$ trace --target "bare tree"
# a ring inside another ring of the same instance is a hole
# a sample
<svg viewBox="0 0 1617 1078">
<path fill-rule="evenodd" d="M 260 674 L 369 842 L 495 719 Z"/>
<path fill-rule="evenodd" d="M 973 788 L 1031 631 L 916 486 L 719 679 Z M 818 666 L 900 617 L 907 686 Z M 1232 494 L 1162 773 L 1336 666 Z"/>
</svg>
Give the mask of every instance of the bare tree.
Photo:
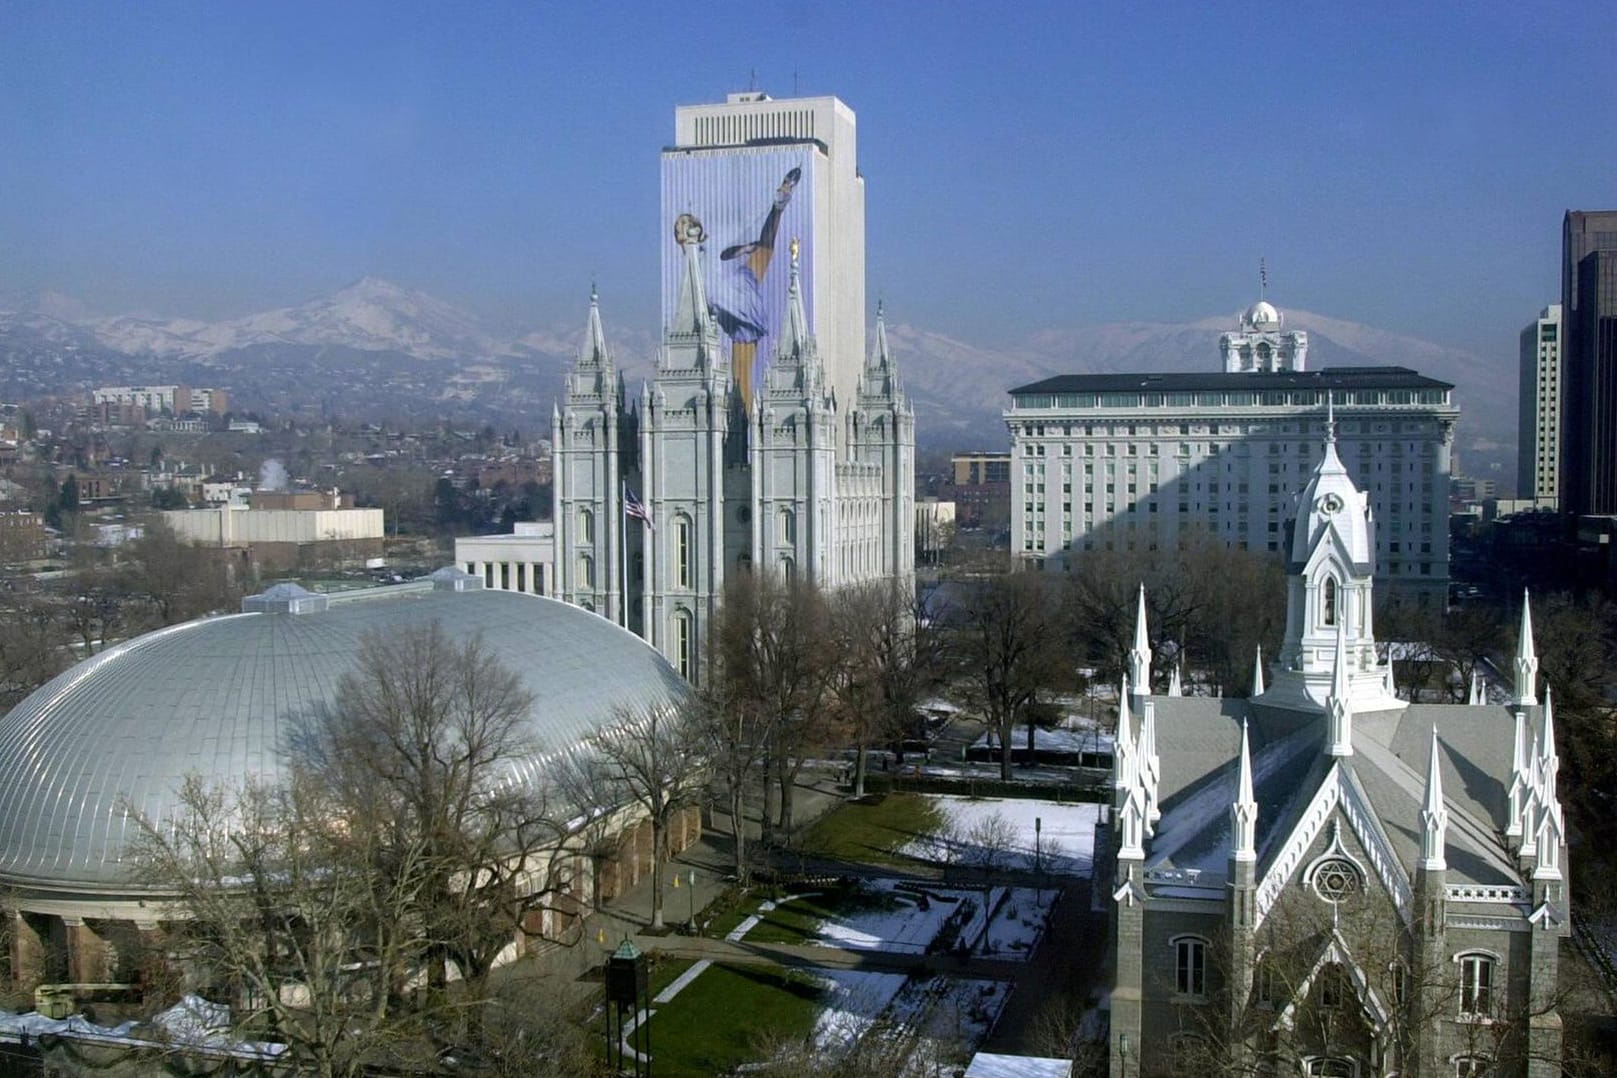
<svg viewBox="0 0 1617 1078">
<path fill-rule="evenodd" d="M 321 784 L 304 777 L 274 788 L 247 782 L 233 788 L 209 787 L 193 776 L 180 791 L 173 818 L 153 821 L 136 815 L 142 832 L 132 847 L 141 880 L 175 896 L 179 915 L 166 922 L 167 951 L 234 1000 L 235 1031 L 247 1038 L 268 1036 L 286 1043 L 292 1061 L 327 1078 L 355 1075 L 405 1037 L 406 1019 L 390 1005 L 387 976 L 427 943 L 413 914 L 421 873 L 412 869 L 426 856 L 419 843 L 393 852 L 411 862 L 387 877 L 373 864 L 355 857 L 338 808 Z"/>
<path fill-rule="evenodd" d="M 698 712 L 672 711 L 654 707 L 641 715 L 619 711 L 613 722 L 598 733 L 586 751 L 598 755 L 607 780 L 607 789 L 643 809 L 652 829 L 652 929 L 664 928 L 664 892 L 663 869 L 669 858 L 669 832 L 677 814 L 697 801 L 708 780 L 705 747 L 696 718 Z"/>
<path fill-rule="evenodd" d="M 939 677 L 941 636 L 912 593 L 903 592 L 897 581 L 883 580 L 845 588 L 832 598 L 832 632 L 836 650 L 832 686 L 838 723 L 855 750 L 854 797 L 864 797 L 869 748 L 903 736 L 913 722 L 923 693 Z"/>
<path fill-rule="evenodd" d="M 1044 574 L 1017 571 L 1012 566 L 996 566 L 995 570 L 962 582 L 970 596 L 961 601 L 951 620 L 952 662 L 970 701 L 997 737 L 1001 754 L 1001 777 L 1007 781 L 1013 777 L 1011 740 L 1017 723 L 1026 719 L 1039 694 L 1061 687 L 1071 675 L 1060 617 Z"/>
<path fill-rule="evenodd" d="M 738 873 L 745 874 L 742 817 L 747 788 L 757 782 L 763 800 L 762 841 L 770 843 L 777 827 L 789 832 L 792 822 L 792 793 L 798 771 L 809 753 L 826 741 L 836 657 L 825 600 L 811 584 L 766 572 L 735 575 L 727 580 L 723 600 L 708 639 L 708 672 L 700 708 L 718 773 L 728 783 L 731 809 L 736 819 Z M 779 790 L 779 817 L 769 813 L 769 794 Z"/>
<path fill-rule="evenodd" d="M 503 665 L 478 636 L 456 643 L 435 622 L 363 639 L 356 667 L 340 680 L 333 702 L 310 727 L 301 755 L 331 786 L 354 826 L 378 844 L 377 858 L 403 886 L 405 867 L 426 877 L 411 888 L 431 943 L 426 954 L 432 983 L 442 984 L 453 961 L 473 998 L 483 998 L 496 957 L 509 946 L 526 913 L 543 907 L 550 893 L 572 889 L 563 858 L 569 816 L 543 772 L 541 748 L 530 739 L 525 723 L 534 702 L 516 673 Z"/>
</svg>

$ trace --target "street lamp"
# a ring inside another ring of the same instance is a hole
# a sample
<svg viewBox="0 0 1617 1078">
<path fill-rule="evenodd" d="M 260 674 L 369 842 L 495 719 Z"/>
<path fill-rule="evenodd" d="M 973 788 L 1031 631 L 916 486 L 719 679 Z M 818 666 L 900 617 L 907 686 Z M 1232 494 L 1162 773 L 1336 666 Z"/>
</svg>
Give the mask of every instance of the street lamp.
<svg viewBox="0 0 1617 1078">
<path fill-rule="evenodd" d="M 1042 874 L 1042 856 L 1041 847 L 1042 817 L 1035 816 L 1035 845 L 1036 863 L 1035 861 L 1036 872 Z"/>
</svg>

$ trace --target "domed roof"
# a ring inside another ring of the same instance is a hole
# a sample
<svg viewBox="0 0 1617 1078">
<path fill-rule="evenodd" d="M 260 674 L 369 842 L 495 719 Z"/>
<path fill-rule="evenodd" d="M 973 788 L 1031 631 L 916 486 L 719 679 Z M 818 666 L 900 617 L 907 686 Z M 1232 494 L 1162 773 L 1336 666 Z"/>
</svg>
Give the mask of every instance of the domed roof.
<svg viewBox="0 0 1617 1078">
<path fill-rule="evenodd" d="M 1295 567 L 1308 561 L 1321 534 L 1328 529 L 1334 529 L 1341 541 L 1348 557 L 1356 567 L 1370 571 L 1373 559 L 1367 496 L 1358 490 L 1337 454 L 1334 433 L 1326 440 L 1324 456 L 1298 497 L 1297 512 L 1290 553 L 1290 563 Z"/>
<path fill-rule="evenodd" d="M 496 658 L 520 676 L 535 700 L 528 732 L 546 751 L 576 746 L 620 708 L 638 710 L 677 703 L 689 692 L 683 678 L 646 642 L 600 616 L 558 601 L 510 592 L 457 587 L 458 578 L 317 597 L 285 587 L 245 601 L 249 612 L 203 619 L 148 633 L 77 664 L 28 697 L 0 721 L 0 883 L 106 893 L 132 892 L 121 849 L 137 828 L 128 809 L 159 821 L 171 815 L 177 789 L 186 775 L 199 774 L 211 782 L 238 781 L 252 774 L 272 780 L 281 773 L 282 751 L 295 722 L 334 697 L 339 679 L 353 666 L 365 635 L 437 622 L 451 643 L 478 636 Z"/>
<path fill-rule="evenodd" d="M 1250 326 L 1257 327 L 1279 326 L 1281 320 L 1281 316 L 1278 310 L 1266 300 L 1260 300 L 1247 310 L 1244 321 Z"/>
</svg>

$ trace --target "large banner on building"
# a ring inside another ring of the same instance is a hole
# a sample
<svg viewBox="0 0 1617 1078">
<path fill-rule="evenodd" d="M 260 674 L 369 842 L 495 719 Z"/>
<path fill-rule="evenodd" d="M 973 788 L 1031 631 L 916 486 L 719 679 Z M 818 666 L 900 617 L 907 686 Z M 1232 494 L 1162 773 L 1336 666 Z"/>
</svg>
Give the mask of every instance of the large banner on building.
<svg viewBox="0 0 1617 1078">
<path fill-rule="evenodd" d="M 748 404 L 761 385 L 785 324 L 792 243 L 796 240 L 803 302 L 813 332 L 813 215 L 818 156 L 809 146 L 731 149 L 716 153 L 666 153 L 662 161 L 663 253 L 662 257 L 663 325 L 672 323 L 686 263 L 682 242 L 698 242 L 709 309 L 723 335 L 734 379 Z"/>
</svg>

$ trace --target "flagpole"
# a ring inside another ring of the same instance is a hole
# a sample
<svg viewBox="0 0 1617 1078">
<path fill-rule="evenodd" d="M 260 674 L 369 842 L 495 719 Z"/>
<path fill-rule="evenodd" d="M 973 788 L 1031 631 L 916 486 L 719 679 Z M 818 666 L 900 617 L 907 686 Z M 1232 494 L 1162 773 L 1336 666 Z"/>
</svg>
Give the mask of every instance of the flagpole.
<svg viewBox="0 0 1617 1078">
<path fill-rule="evenodd" d="M 620 579 L 619 621 L 620 627 L 627 628 L 627 610 L 628 596 L 627 555 L 626 542 L 627 536 L 626 489 L 626 481 L 620 479 L 620 510 L 617 516 L 616 526 L 619 530 L 619 547 L 620 563 L 618 567 Z"/>
</svg>

